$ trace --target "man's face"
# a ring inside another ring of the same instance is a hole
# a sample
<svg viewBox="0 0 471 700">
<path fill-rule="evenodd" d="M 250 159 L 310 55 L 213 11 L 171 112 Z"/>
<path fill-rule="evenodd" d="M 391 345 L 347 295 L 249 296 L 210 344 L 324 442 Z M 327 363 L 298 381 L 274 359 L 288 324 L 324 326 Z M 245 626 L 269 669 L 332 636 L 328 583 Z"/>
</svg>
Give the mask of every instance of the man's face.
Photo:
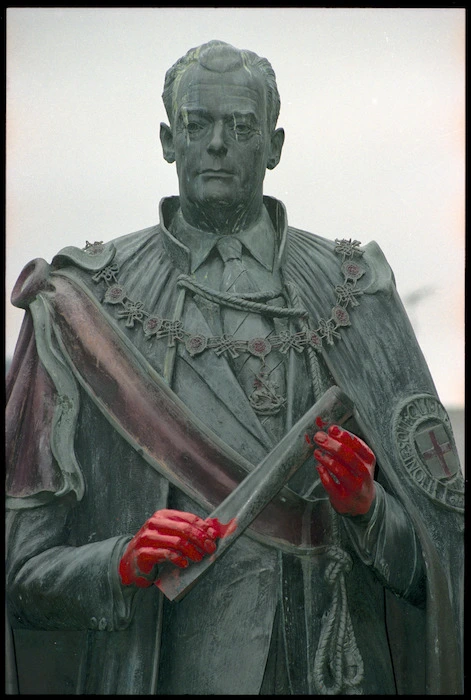
<svg viewBox="0 0 471 700">
<path fill-rule="evenodd" d="M 257 70 L 249 72 L 243 68 L 225 73 L 212 72 L 196 64 L 186 71 L 178 87 L 173 135 L 173 143 L 182 204 L 186 202 L 194 207 L 200 208 L 205 205 L 220 205 L 233 211 L 250 207 L 254 200 L 262 197 L 265 172 L 272 148 L 267 119 L 266 87 Z"/>
</svg>

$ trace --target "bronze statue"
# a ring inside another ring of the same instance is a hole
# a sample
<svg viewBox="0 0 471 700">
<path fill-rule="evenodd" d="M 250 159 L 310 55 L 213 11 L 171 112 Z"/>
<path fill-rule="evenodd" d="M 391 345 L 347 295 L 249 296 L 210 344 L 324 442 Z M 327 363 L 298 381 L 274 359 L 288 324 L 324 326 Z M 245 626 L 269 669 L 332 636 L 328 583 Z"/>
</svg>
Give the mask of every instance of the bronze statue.
<svg viewBox="0 0 471 700">
<path fill-rule="evenodd" d="M 76 665 L 65 680 L 53 662 L 42 692 L 93 694 L 449 694 L 462 693 L 463 480 L 451 427 L 395 287 L 393 274 L 377 243 L 328 239 L 288 226 L 284 204 L 263 194 L 264 174 L 279 163 L 285 134 L 277 125 L 280 102 L 273 69 L 266 59 L 215 40 L 191 50 L 166 73 L 163 99 L 170 123 L 160 125 L 164 159 L 176 165 L 180 195 L 161 200 L 159 224 L 108 242 L 88 240 L 83 248 L 64 247 L 49 264 L 38 258 L 24 268 L 12 294 L 12 304 L 25 309 L 25 318 L 7 383 L 7 601 L 21 694 L 28 685 L 21 667 L 22 639 L 32 629 L 40 646 L 42 632 L 63 646 L 74 632 Z"/>
</svg>

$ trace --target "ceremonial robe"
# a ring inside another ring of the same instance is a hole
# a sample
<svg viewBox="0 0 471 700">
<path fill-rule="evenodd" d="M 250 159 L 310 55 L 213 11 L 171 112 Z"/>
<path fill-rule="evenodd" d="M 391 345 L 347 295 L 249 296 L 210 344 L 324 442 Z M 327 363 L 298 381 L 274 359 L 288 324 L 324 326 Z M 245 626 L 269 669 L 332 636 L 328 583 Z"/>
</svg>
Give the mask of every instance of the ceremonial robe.
<svg viewBox="0 0 471 700">
<path fill-rule="evenodd" d="M 169 604 L 156 588 L 134 591 L 121 587 L 116 569 L 127 542 L 153 512 L 166 506 L 189 510 L 206 517 L 247 470 L 259 463 L 273 445 L 230 368 L 224 352 L 189 352 L 184 339 L 210 336 L 199 296 L 179 285 L 181 274 L 188 276 L 188 252 L 168 230 L 179 201 L 164 200 L 160 225 L 103 244 L 61 250 L 51 263 L 35 260 L 22 272 L 12 300 L 27 311 L 10 374 L 7 442 L 9 447 L 7 592 L 10 621 L 17 639 L 31 629 L 56 634 L 75 632 L 76 673 L 64 680 L 62 691 L 86 694 L 149 694 L 160 693 L 229 694 L 416 693 L 449 694 L 462 692 L 461 641 L 463 481 L 449 421 L 397 293 L 392 272 L 376 242 L 361 248 L 353 241 L 336 242 L 287 226 L 282 204 L 265 197 L 265 203 L 277 232 L 284 283 L 307 312 L 308 324 L 297 328 L 302 347 L 289 348 L 295 388 L 289 397 L 290 426 L 318 399 L 307 369 L 318 358 L 317 390 L 335 382 L 355 403 L 355 428 L 377 453 L 377 499 L 368 517 L 346 518 L 333 513 L 311 463 L 304 465 L 279 497 L 280 518 L 276 525 L 261 516 L 181 602 Z M 187 417 L 186 430 L 172 434 L 164 427 L 173 423 L 157 411 L 158 395 L 170 402 L 172 415 Z M 290 508 L 308 528 L 290 534 Z"/>
</svg>

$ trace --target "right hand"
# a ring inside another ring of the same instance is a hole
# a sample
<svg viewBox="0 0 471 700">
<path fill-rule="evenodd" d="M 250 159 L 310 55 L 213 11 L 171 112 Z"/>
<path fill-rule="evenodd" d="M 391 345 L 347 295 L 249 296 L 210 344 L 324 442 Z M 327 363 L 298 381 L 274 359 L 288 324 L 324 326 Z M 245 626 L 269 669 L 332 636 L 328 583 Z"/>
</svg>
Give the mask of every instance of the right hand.
<svg viewBox="0 0 471 700">
<path fill-rule="evenodd" d="M 189 560 L 197 562 L 202 560 L 205 554 L 212 554 L 216 549 L 215 539 L 222 534 L 216 529 L 214 520 L 206 521 L 191 513 L 164 509 L 154 513 L 146 522 L 129 543 L 119 564 L 119 573 L 121 581 L 125 586 L 133 584 L 141 588 L 151 586 L 156 577 L 154 569 L 157 565 L 167 560 L 172 562 L 180 568 L 187 568 Z"/>
</svg>

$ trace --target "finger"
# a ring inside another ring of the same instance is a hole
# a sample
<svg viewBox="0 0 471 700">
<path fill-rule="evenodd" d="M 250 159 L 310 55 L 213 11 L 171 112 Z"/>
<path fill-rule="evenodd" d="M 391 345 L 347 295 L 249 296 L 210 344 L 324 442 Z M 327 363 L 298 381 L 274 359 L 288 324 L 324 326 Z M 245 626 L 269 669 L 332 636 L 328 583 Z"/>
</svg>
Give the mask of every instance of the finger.
<svg viewBox="0 0 471 700">
<path fill-rule="evenodd" d="M 329 473 L 334 475 L 337 481 L 350 493 L 352 493 L 362 487 L 363 479 L 357 476 L 351 469 L 328 454 L 316 449 L 314 452 L 314 457 Z M 363 469 L 367 470 L 364 466 Z"/>
<path fill-rule="evenodd" d="M 160 533 L 179 536 L 191 542 L 205 551 L 211 551 L 207 549 L 208 543 L 212 541 L 217 534 L 215 530 L 205 523 L 204 529 L 198 525 L 192 524 L 185 520 L 171 519 L 161 515 L 158 517 L 153 517 L 148 521 L 147 526 L 150 530 L 154 529 Z M 209 531 L 215 532 L 212 537 Z"/>
<path fill-rule="evenodd" d="M 341 500 L 345 497 L 346 493 L 344 487 L 339 483 L 337 483 L 327 469 L 327 468 L 322 465 L 318 465 L 316 468 L 319 475 L 321 481 L 331 500 Z"/>
<path fill-rule="evenodd" d="M 338 462 L 340 462 L 352 472 L 355 476 L 362 477 L 364 472 L 365 462 L 356 451 L 334 438 L 325 433 L 317 433 L 314 437 L 315 442 L 321 447 L 324 452 L 328 453 Z"/>
<path fill-rule="evenodd" d="M 328 434 L 335 439 L 342 443 L 360 456 L 360 458 L 368 464 L 375 464 L 375 457 L 374 453 L 368 445 L 356 435 L 344 429 L 337 425 L 331 425 L 328 430 Z"/>
<path fill-rule="evenodd" d="M 214 539 L 217 535 L 217 531 L 212 527 L 211 523 L 192 513 L 167 509 L 163 509 L 158 511 L 150 518 L 149 523 L 158 522 L 161 518 L 180 523 L 187 523 L 205 533 L 209 537 Z"/>
<path fill-rule="evenodd" d="M 135 564 L 141 573 L 149 575 L 154 567 L 167 559 L 167 551 L 163 548 L 156 548 L 150 547 L 148 548 L 140 548 L 135 554 Z"/>
<path fill-rule="evenodd" d="M 136 556 L 136 564 L 141 573 L 150 575 L 155 566 L 167 560 L 172 562 L 181 568 L 186 568 L 188 565 L 188 559 L 180 553 L 170 549 L 162 548 L 157 549 L 150 548 L 146 549 L 141 549 Z"/>
<path fill-rule="evenodd" d="M 151 521 L 155 518 L 162 517 L 179 522 L 185 522 L 198 528 L 209 535 L 209 537 L 214 538 L 217 534 L 216 532 L 210 523 L 196 515 L 188 512 L 169 509 L 163 509 L 158 511 L 152 516 Z"/>
<path fill-rule="evenodd" d="M 173 548 L 189 547 L 191 551 L 196 550 L 203 555 L 207 553 L 211 554 L 216 550 L 217 546 L 213 539 L 201 537 L 198 532 L 195 537 L 193 532 L 188 533 L 178 530 L 172 530 L 162 527 L 157 530 L 147 529 L 142 532 L 139 538 L 139 543 L 144 542 L 155 546 L 162 542 Z"/>
<path fill-rule="evenodd" d="M 195 561 L 201 561 L 206 551 L 203 550 L 189 542 L 186 538 L 179 535 L 169 534 L 151 530 L 146 530 L 140 536 L 136 544 L 136 549 L 149 548 L 156 550 L 162 547 L 178 552 Z M 212 542 L 208 540 L 208 542 L 212 547 L 211 553 L 216 550 L 216 545 Z"/>
</svg>

